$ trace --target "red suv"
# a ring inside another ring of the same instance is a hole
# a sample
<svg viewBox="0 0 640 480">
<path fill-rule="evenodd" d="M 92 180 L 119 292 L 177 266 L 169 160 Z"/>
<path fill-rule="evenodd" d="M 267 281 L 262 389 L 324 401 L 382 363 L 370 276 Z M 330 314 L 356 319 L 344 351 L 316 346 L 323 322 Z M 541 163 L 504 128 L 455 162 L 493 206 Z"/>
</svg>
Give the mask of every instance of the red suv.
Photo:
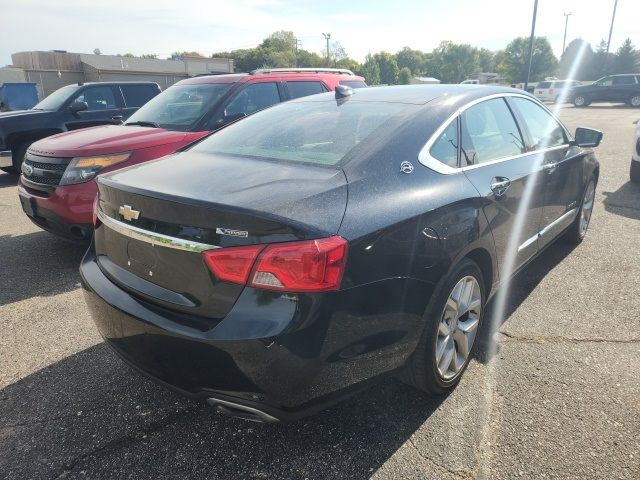
<svg viewBox="0 0 640 480">
<path fill-rule="evenodd" d="M 42 228 L 71 240 L 90 241 L 93 232 L 92 207 L 97 191 L 95 180 L 96 175 L 168 155 L 200 139 L 209 133 L 241 118 L 280 102 L 300 97 L 333 90 L 340 84 L 354 88 L 365 87 L 364 79 L 344 69 L 262 69 L 250 73 L 195 77 L 178 82 L 144 105 L 122 125 L 101 126 L 63 133 L 42 139 L 29 147 L 23 163 L 18 191 L 23 209 L 32 221 Z"/>
</svg>

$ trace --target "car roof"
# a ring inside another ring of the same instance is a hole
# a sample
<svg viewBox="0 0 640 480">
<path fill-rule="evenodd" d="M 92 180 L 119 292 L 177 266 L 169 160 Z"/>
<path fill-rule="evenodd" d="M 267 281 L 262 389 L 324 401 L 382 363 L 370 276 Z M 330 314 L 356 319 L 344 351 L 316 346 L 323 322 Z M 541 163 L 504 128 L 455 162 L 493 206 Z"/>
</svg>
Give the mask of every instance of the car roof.
<svg viewBox="0 0 640 480">
<path fill-rule="evenodd" d="M 337 78 L 341 81 L 364 81 L 364 78 L 359 76 L 328 72 L 298 71 L 275 71 L 273 72 L 241 73 L 229 74 L 219 74 L 203 75 L 185 79 L 178 82 L 177 84 L 201 84 L 224 83 L 249 82 L 254 79 L 256 80 L 274 78 L 284 80 L 292 78 L 313 80 L 318 79 Z"/>
<path fill-rule="evenodd" d="M 82 82 L 75 84 L 71 84 L 67 86 L 79 86 L 77 87 L 92 85 L 129 85 L 127 84 L 136 85 L 157 85 L 157 82 L 147 81 L 111 81 L 107 82 Z"/>
<path fill-rule="evenodd" d="M 373 87 L 357 89 L 351 98 L 358 101 L 378 102 L 401 103 L 423 105 L 438 99 L 440 103 L 448 105 L 454 110 L 471 101 L 487 96 L 499 94 L 511 94 L 516 93 L 534 98 L 523 90 L 513 88 L 466 84 L 442 84 L 440 85 L 412 85 Z M 336 100 L 333 92 L 307 97 L 303 97 L 290 101 L 293 102 L 325 101 Z"/>
</svg>

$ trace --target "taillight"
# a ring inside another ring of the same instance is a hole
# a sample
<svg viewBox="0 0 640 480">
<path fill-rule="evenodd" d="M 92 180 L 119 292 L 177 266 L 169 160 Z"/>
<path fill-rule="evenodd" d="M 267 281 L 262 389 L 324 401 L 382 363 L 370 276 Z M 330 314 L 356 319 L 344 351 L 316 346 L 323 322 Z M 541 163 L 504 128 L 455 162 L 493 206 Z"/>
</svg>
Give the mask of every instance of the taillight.
<svg viewBox="0 0 640 480">
<path fill-rule="evenodd" d="M 257 256 L 264 247 L 264 245 L 249 245 L 251 246 L 231 247 L 223 248 L 215 250 L 210 250 L 203 252 L 204 260 L 209 268 L 219 280 L 241 284 L 246 284 L 249 274 Z"/>
<path fill-rule="evenodd" d="M 340 286 L 345 267 L 348 247 L 348 242 L 339 236 L 335 236 L 316 240 L 240 247 L 231 247 L 203 252 L 205 262 L 218 279 L 240 284 L 245 284 L 256 288 L 292 292 L 316 292 L 337 290 Z"/>
</svg>

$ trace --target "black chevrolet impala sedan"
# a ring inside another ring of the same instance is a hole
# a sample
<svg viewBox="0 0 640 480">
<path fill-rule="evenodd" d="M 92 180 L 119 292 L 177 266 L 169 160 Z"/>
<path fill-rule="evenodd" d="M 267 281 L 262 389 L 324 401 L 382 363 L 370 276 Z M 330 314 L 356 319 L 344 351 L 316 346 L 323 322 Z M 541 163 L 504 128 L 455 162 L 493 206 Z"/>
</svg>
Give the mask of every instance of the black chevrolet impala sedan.
<svg viewBox="0 0 640 480">
<path fill-rule="evenodd" d="M 574 136 L 536 99 L 516 89 L 444 85 L 374 88 L 323 94 L 277 105 L 227 127 L 184 152 L 101 176 L 95 210 L 95 238 L 80 267 L 87 301 L 101 335 L 124 360 L 162 384 L 206 401 L 224 413 L 262 422 L 290 420 L 317 410 L 387 374 L 399 374 L 414 386 L 432 394 L 445 393 L 457 384 L 471 357 L 487 301 L 504 281 L 560 236 L 579 243 L 587 232 L 600 167 L 590 147 L 599 145 L 601 133 L 581 127 Z"/>
</svg>

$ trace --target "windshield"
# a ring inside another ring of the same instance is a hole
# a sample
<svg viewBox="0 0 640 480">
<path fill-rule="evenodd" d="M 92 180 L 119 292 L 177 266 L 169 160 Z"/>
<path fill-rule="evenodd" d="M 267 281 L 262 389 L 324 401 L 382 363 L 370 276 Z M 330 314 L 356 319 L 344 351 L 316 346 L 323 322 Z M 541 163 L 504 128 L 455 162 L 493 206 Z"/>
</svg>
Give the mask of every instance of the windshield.
<svg viewBox="0 0 640 480">
<path fill-rule="evenodd" d="M 406 104 L 373 102 L 359 102 L 351 100 L 339 105 L 334 101 L 285 103 L 255 114 L 216 133 L 194 147 L 193 151 L 209 153 L 217 153 L 328 165 L 334 165 L 340 162 L 353 148 L 373 134 L 380 126 L 388 122 L 394 117 L 408 111 L 412 106 Z"/>
<path fill-rule="evenodd" d="M 218 83 L 214 84 L 189 84 L 172 86 L 152 99 L 131 116 L 125 124 L 133 124 L 137 122 L 157 125 L 165 129 L 187 131 L 194 127 L 196 122 L 213 107 L 230 87 L 233 83 Z"/>
<path fill-rule="evenodd" d="M 74 85 L 70 85 L 61 88 L 55 91 L 38 103 L 33 108 L 37 110 L 44 110 L 53 111 L 57 110 L 68 100 L 71 95 L 77 91 L 78 87 Z"/>
</svg>

